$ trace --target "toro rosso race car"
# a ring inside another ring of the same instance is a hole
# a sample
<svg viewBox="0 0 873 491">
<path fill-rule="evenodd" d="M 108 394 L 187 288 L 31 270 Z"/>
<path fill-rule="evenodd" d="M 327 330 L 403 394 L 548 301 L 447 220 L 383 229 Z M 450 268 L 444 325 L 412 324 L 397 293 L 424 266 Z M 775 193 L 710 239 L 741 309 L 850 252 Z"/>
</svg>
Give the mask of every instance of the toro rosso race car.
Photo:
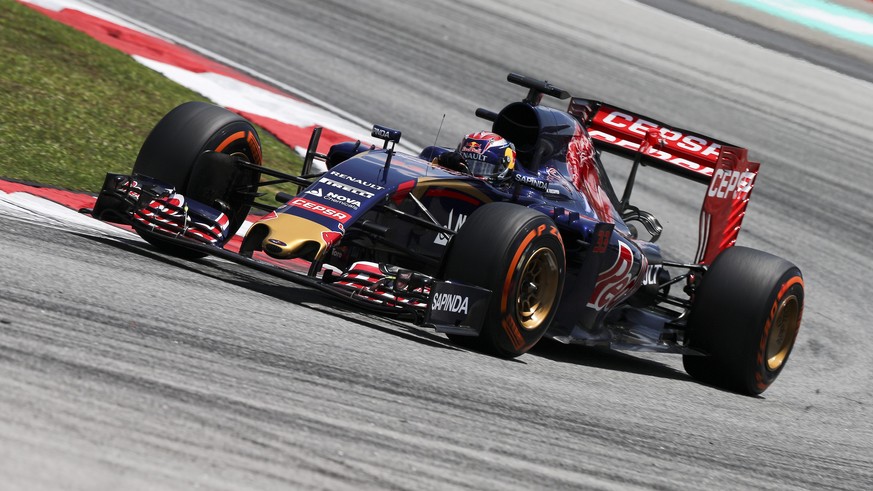
<svg viewBox="0 0 873 491">
<path fill-rule="evenodd" d="M 315 128 L 299 177 L 262 167 L 259 137 L 250 122 L 220 107 L 197 102 L 183 104 L 166 115 L 146 138 L 130 175 L 108 174 L 91 215 L 99 219 L 129 224 L 148 242 L 165 253 L 191 258 L 213 254 L 330 293 L 383 313 L 406 314 L 416 324 L 435 328 L 460 345 L 508 358 L 523 354 L 545 336 L 567 343 L 682 354 L 687 373 L 706 383 L 747 394 L 763 393 L 784 368 L 799 330 L 805 291 L 799 268 L 784 259 L 735 244 L 759 168 L 744 149 L 600 102 L 574 97 L 549 83 L 510 73 L 508 80 L 529 90 L 525 98 L 496 112 L 478 108 L 476 115 L 491 122 L 495 136 L 475 138 L 456 149 L 429 147 L 416 156 L 394 151 L 402 132 L 376 125 L 371 134 L 379 146 L 350 141 L 333 145 L 325 155 L 317 152 L 321 129 Z M 655 216 L 629 202 L 638 166 L 647 165 L 703 184 L 699 244 L 694 262 L 683 263 L 667 261 L 656 243 L 663 229 Z M 632 162 L 622 197 L 615 193 L 600 159 L 602 150 L 622 155 Z M 484 176 L 473 171 L 491 143 L 507 149 L 496 172 Z M 280 182 L 297 186 L 297 194 L 277 193 L 278 207 L 261 203 L 258 188 Z M 236 235 L 253 206 L 266 212 L 240 236 Z M 567 111 L 539 105 L 544 96 L 570 100 Z"/>
</svg>

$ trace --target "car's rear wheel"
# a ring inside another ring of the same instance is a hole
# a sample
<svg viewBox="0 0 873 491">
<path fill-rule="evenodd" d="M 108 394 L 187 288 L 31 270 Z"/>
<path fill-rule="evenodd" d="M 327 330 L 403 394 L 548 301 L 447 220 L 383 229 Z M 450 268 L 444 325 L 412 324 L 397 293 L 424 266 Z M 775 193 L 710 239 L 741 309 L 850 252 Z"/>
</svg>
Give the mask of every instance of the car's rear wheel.
<svg viewBox="0 0 873 491">
<path fill-rule="evenodd" d="M 688 346 L 709 356 L 685 355 L 683 360 L 686 371 L 699 380 L 730 390 L 751 395 L 760 394 L 772 384 L 784 368 L 794 345 L 800 327 L 804 298 L 804 287 L 800 270 L 790 262 L 762 251 L 741 247 L 732 247 L 721 253 L 709 268 L 695 294 L 688 324 Z"/>
<path fill-rule="evenodd" d="M 160 120 L 143 143 L 133 169 L 134 174 L 151 177 L 173 186 L 184 196 L 225 211 L 230 219 L 228 237 L 232 236 L 245 220 L 253 197 L 241 191 L 256 184 L 259 178 L 258 173 L 238 168 L 230 159 L 203 154 L 210 151 L 242 158 L 257 165 L 261 165 L 261 147 L 257 132 L 250 122 L 238 115 L 221 107 L 202 102 L 188 102 L 176 107 Z M 164 252 L 187 258 L 203 257 L 203 253 L 182 247 L 168 241 L 160 234 L 144 230 L 137 231 L 147 241 Z"/>
<path fill-rule="evenodd" d="M 445 262 L 443 278 L 489 289 L 492 295 L 483 327 L 478 337 L 448 335 L 451 339 L 465 346 L 479 349 L 504 357 L 515 357 L 529 350 L 546 332 L 558 308 L 565 275 L 565 255 L 562 241 L 557 228 L 550 218 L 539 212 L 512 203 L 491 203 L 478 208 L 467 220 L 452 240 Z"/>
</svg>

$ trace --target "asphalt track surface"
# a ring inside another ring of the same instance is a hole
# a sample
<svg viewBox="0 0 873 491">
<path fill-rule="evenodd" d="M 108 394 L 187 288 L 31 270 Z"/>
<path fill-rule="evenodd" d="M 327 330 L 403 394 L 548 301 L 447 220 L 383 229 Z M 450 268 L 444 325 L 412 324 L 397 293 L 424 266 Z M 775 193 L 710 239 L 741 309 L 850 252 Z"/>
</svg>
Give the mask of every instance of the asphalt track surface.
<svg viewBox="0 0 873 491">
<path fill-rule="evenodd" d="M 683 374 L 678 356 L 630 355 L 548 343 L 512 362 L 454 348 L 443 336 L 351 309 L 321 294 L 213 259 L 190 262 L 164 258 L 139 242 L 0 216 L 0 476 L 8 489 L 269 489 L 273 488 L 700 489 L 863 489 L 873 483 L 873 391 L 869 293 L 873 268 L 868 252 L 873 230 L 870 147 L 873 143 L 873 85 L 850 76 L 760 47 L 635 2 L 509 2 L 277 1 L 217 2 L 113 1 L 115 8 L 313 94 L 364 119 L 399 127 L 411 143 L 432 144 L 444 112 L 441 144 L 484 125 L 471 115 L 477 105 L 497 109 L 523 93 L 502 81 L 510 70 L 545 78 L 577 94 L 586 94 L 746 146 L 764 163 L 739 243 L 793 259 L 805 273 L 807 301 L 801 333 L 787 369 L 762 398 L 743 397 L 700 384 Z M 643 169 L 634 201 L 662 217 L 665 249 L 693 253 L 703 187 Z"/>
</svg>

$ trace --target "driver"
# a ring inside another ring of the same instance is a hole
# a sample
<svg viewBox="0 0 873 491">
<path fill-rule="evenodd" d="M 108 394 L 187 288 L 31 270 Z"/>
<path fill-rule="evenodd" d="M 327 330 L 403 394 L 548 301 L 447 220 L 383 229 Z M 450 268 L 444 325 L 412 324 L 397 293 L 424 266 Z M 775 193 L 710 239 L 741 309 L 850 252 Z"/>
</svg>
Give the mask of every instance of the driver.
<svg viewBox="0 0 873 491">
<path fill-rule="evenodd" d="M 515 164 L 516 156 L 514 145 L 499 135 L 492 132 L 483 131 L 466 135 L 455 150 L 446 151 L 433 159 L 433 164 L 467 173 L 479 178 L 491 181 L 501 181 L 508 178 Z"/>
</svg>

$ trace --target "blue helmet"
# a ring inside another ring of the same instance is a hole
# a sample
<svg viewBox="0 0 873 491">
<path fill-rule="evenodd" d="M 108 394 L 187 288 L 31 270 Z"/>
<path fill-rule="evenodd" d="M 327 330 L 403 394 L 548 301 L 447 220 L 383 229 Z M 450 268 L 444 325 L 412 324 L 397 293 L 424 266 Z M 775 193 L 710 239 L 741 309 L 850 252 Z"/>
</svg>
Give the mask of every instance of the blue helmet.
<svg viewBox="0 0 873 491">
<path fill-rule="evenodd" d="M 500 174 L 514 166 L 516 153 L 513 145 L 501 136 L 491 132 L 479 132 L 466 135 L 459 145 L 457 150 L 464 158 L 467 167 L 472 175 L 482 178 L 498 178 Z"/>
</svg>

